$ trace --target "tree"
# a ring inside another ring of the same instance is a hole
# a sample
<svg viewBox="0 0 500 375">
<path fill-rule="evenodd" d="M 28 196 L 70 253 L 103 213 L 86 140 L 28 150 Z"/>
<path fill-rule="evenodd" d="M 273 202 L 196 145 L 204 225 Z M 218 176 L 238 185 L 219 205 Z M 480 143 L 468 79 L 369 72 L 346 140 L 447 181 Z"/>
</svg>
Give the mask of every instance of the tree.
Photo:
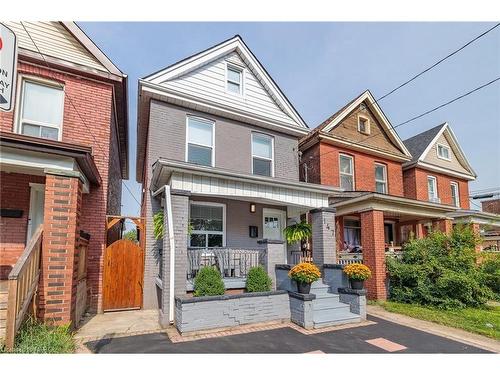
<svg viewBox="0 0 500 375">
<path fill-rule="evenodd" d="M 123 239 L 125 239 L 129 240 L 133 242 L 138 242 L 137 235 L 137 230 L 135 229 L 131 229 L 133 230 L 126 231 L 123 235 Z"/>
</svg>

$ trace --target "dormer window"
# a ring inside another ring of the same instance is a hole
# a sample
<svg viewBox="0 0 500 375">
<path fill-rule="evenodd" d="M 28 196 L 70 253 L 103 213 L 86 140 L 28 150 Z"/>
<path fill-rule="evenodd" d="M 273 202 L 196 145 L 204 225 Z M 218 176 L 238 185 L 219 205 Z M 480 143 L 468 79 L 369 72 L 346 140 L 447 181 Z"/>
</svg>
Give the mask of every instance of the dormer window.
<svg viewBox="0 0 500 375">
<path fill-rule="evenodd" d="M 437 147 L 437 154 L 438 158 L 450 161 L 450 148 L 444 145 L 440 144 L 438 144 Z"/>
<path fill-rule="evenodd" d="M 370 133 L 370 122 L 368 118 L 360 116 L 358 116 L 358 131 L 363 134 L 369 135 Z"/>
<path fill-rule="evenodd" d="M 243 70 L 233 65 L 227 64 L 227 88 L 228 92 L 236 94 L 242 95 L 242 84 Z"/>
</svg>

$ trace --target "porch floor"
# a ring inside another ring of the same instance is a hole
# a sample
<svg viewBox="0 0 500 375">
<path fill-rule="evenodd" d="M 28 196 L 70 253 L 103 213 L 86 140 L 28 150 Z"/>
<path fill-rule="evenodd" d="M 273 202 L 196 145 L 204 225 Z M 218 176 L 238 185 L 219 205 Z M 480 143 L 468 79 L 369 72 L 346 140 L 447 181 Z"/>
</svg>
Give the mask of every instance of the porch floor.
<svg viewBox="0 0 500 375">
<path fill-rule="evenodd" d="M 158 310 L 133 310 L 129 311 L 123 311 L 92 315 L 83 320 L 80 327 L 76 332 L 75 339 L 83 341 L 87 341 L 90 339 L 96 339 L 109 338 L 149 333 L 160 332 L 164 331 L 159 324 L 158 319 Z"/>
</svg>

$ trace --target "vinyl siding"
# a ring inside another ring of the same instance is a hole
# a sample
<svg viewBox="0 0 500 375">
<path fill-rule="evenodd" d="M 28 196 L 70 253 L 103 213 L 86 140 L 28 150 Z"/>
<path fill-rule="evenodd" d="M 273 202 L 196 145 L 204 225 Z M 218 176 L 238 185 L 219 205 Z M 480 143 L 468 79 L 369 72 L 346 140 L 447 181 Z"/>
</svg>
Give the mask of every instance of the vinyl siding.
<svg viewBox="0 0 500 375">
<path fill-rule="evenodd" d="M 468 170 L 461 165 L 453 149 L 447 139 L 444 132 L 433 145 L 429 151 L 424 159 L 424 161 L 430 164 L 445 168 L 454 171 L 467 174 L 471 174 Z M 448 147 L 450 150 L 450 161 L 439 158 L 438 159 L 437 148 L 438 143 Z"/>
</svg>

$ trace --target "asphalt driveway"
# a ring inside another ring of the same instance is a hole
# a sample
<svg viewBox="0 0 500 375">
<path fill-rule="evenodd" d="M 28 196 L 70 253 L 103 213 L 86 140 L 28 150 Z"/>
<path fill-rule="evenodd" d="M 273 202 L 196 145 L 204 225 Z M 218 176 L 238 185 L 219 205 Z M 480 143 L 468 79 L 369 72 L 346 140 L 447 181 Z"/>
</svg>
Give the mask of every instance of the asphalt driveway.
<svg viewBox="0 0 500 375">
<path fill-rule="evenodd" d="M 313 352 L 338 353 L 488 353 L 488 351 L 445 338 L 374 317 L 369 315 L 368 319 L 377 323 L 372 325 L 333 331 L 309 335 L 305 335 L 291 328 L 284 328 L 215 338 L 211 338 L 179 343 L 172 343 L 166 334 L 158 333 L 127 337 L 103 339 L 84 344 L 94 353 L 302 353 Z"/>
</svg>

